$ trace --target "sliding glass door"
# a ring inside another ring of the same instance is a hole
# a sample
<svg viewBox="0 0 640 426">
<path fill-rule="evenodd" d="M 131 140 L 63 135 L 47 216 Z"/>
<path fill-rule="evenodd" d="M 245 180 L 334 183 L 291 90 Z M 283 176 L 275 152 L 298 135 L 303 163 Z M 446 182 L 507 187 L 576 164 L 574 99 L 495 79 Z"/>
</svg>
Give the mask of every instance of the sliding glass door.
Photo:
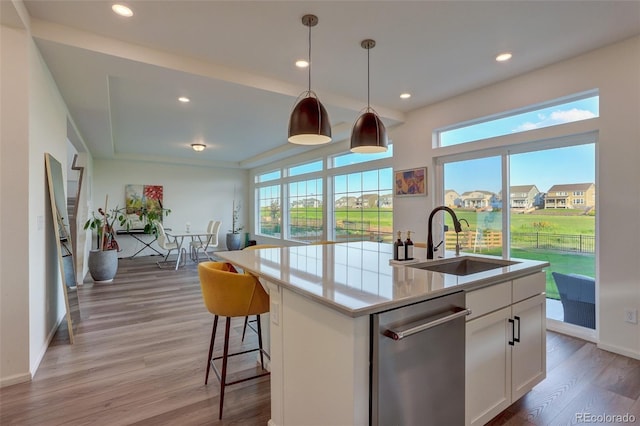
<svg viewBox="0 0 640 426">
<path fill-rule="evenodd" d="M 441 159 L 444 204 L 452 208 L 463 222 L 463 231 L 458 236 L 463 252 L 548 261 L 551 265 L 547 270 L 547 312 L 548 318 L 588 328 L 595 328 L 595 250 L 596 226 L 595 143 L 585 144 L 535 150 L 520 151 L 513 154 L 513 149 L 505 148 L 496 155 L 473 158 L 467 153 L 461 161 L 454 157 Z M 457 241 L 449 216 L 444 222 L 451 231 L 445 232 L 445 242 L 447 249 L 453 250 Z"/>
</svg>

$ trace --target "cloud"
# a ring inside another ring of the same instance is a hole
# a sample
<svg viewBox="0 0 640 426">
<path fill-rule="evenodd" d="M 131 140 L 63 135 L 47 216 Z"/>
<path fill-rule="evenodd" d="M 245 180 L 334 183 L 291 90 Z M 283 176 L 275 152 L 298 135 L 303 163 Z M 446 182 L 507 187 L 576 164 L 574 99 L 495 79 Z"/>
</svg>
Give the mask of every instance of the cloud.
<svg viewBox="0 0 640 426">
<path fill-rule="evenodd" d="M 526 122 L 518 126 L 511 131 L 514 133 L 521 132 L 555 125 L 588 119 L 596 117 L 596 115 L 591 111 L 574 108 L 569 110 L 560 110 L 552 112 L 548 117 L 542 114 L 538 114 L 539 121 L 535 122 Z"/>
</svg>

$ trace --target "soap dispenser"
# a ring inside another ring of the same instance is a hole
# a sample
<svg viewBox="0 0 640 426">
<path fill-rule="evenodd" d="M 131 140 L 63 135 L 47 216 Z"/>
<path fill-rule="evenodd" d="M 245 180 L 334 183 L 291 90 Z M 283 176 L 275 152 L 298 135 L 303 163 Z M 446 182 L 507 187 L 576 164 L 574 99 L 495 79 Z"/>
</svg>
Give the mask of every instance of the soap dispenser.
<svg viewBox="0 0 640 426">
<path fill-rule="evenodd" d="M 404 252 L 405 254 L 404 259 L 407 260 L 413 260 L 413 252 L 414 244 L 411 239 L 410 236 L 411 235 L 411 231 L 407 231 L 407 238 L 405 242 L 404 243 Z"/>
<path fill-rule="evenodd" d="M 401 231 L 398 231 L 398 237 L 397 239 L 394 243 L 394 255 L 393 259 L 397 261 L 401 261 L 405 259 L 405 255 L 404 244 L 401 239 Z"/>
</svg>

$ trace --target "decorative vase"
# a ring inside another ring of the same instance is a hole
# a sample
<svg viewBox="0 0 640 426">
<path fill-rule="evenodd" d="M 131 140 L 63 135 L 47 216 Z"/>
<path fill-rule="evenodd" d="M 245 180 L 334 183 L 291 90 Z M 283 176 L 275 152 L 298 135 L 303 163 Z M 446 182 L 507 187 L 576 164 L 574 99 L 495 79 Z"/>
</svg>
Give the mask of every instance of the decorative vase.
<svg viewBox="0 0 640 426">
<path fill-rule="evenodd" d="M 91 250 L 89 254 L 88 263 L 89 272 L 95 283 L 107 283 L 112 282 L 116 274 L 118 266 L 117 250 Z"/>
<path fill-rule="evenodd" d="M 226 241 L 227 249 L 230 250 L 239 250 L 243 248 L 241 234 L 239 233 L 227 233 L 226 236 Z"/>
</svg>

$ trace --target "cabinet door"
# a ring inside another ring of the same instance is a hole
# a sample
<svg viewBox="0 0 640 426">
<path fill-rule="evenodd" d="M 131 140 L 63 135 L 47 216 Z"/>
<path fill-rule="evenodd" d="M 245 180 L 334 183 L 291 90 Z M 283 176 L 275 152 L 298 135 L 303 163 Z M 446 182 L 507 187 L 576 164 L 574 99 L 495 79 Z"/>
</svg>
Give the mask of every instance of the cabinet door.
<svg viewBox="0 0 640 426">
<path fill-rule="evenodd" d="M 511 347 L 507 343 L 511 336 L 511 327 L 508 321 L 511 311 L 511 307 L 507 307 L 468 322 L 466 326 L 466 360 L 465 425 L 483 425 L 510 405 L 511 399 Z"/>
<path fill-rule="evenodd" d="M 546 302 L 544 293 L 513 305 L 512 312 L 515 329 L 515 337 L 520 339 L 512 348 L 512 398 L 514 402 L 529 391 L 546 377 Z"/>
</svg>

